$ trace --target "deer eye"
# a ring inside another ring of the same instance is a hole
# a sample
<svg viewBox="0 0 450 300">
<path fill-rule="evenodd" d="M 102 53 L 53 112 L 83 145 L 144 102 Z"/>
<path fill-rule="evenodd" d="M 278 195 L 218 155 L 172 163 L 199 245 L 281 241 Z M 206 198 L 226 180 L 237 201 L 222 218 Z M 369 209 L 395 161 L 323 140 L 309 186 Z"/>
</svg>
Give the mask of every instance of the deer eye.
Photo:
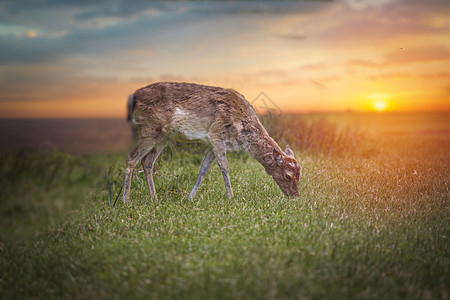
<svg viewBox="0 0 450 300">
<path fill-rule="evenodd" d="M 286 180 L 290 180 L 291 178 L 291 176 L 287 174 L 284 175 L 286 176 L 284 176 Z"/>
</svg>

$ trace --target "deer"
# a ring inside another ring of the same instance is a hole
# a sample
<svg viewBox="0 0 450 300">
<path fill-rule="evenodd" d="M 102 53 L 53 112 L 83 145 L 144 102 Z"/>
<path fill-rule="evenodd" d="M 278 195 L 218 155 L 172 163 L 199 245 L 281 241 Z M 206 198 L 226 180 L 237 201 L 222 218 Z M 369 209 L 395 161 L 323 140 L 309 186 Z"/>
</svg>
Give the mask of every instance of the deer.
<svg viewBox="0 0 450 300">
<path fill-rule="evenodd" d="M 197 194 L 200 185 L 216 159 L 223 177 L 228 199 L 233 198 L 233 191 L 230 182 L 229 167 L 226 153 L 234 151 L 246 151 L 258 161 L 272 177 L 286 196 L 299 196 L 298 184 L 301 177 L 301 167 L 295 159 L 293 151 L 288 144 L 284 152 L 270 136 L 261 123 L 254 109 L 244 96 L 232 89 L 228 89 L 191 83 L 171 82 L 158 82 L 136 90 L 130 97 L 129 106 L 132 110 L 130 118 L 137 131 L 137 141 L 135 146 L 126 158 L 125 180 L 123 190 L 123 203 L 129 202 L 133 172 L 138 163 L 142 163 L 151 199 L 157 201 L 157 195 L 153 179 L 153 168 L 158 157 L 169 142 L 185 143 L 194 142 L 202 142 L 207 146 L 198 177 L 188 199 L 193 200 Z"/>
</svg>

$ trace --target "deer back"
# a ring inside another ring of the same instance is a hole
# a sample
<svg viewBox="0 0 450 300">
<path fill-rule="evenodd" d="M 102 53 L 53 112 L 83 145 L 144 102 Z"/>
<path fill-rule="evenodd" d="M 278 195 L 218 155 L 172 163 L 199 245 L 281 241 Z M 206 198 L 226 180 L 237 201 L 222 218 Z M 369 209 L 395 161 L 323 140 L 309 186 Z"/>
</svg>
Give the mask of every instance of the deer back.
<svg viewBox="0 0 450 300">
<path fill-rule="evenodd" d="M 211 139 L 221 140 L 231 150 L 241 149 L 244 143 L 242 139 L 246 134 L 256 128 L 260 130 L 259 121 L 253 108 L 242 95 L 233 90 L 187 83 L 156 83 L 140 89 L 134 93 L 136 104 L 134 114 L 134 118 L 143 133 L 150 130 L 149 134 L 155 130 L 167 133 L 169 138 L 178 141 L 187 141 L 198 140 L 207 142 Z"/>
</svg>

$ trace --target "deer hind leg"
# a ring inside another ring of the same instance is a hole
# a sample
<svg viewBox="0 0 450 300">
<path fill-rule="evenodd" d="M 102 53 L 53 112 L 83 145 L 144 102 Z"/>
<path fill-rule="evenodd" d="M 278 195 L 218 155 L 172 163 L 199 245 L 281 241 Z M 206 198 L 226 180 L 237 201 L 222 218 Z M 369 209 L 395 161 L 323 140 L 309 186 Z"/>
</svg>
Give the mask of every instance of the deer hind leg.
<svg viewBox="0 0 450 300">
<path fill-rule="evenodd" d="M 160 143 L 154 148 L 146 155 L 144 157 L 142 161 L 145 175 L 150 195 L 150 196 L 152 200 L 157 200 L 157 195 L 155 187 L 153 180 L 153 168 L 156 160 L 162 151 L 164 149 L 165 145 L 164 143 Z"/>
<path fill-rule="evenodd" d="M 212 149 L 208 149 L 205 154 L 204 158 L 201 165 L 200 172 L 194 187 L 191 192 L 189 196 L 189 200 L 193 200 L 196 195 L 201 184 L 206 175 L 210 169 L 213 162 L 215 158 L 214 153 Z"/>
<path fill-rule="evenodd" d="M 138 142 L 137 146 L 128 154 L 127 159 L 127 164 L 125 172 L 125 178 L 123 192 L 123 202 L 125 203 L 129 201 L 130 192 L 131 188 L 131 184 L 133 172 L 138 162 L 158 145 L 164 137 L 160 132 L 153 138 L 144 138 L 146 139 L 141 138 Z"/>
<path fill-rule="evenodd" d="M 229 174 L 229 170 L 225 147 L 213 145 L 213 150 L 218 164 L 223 176 L 226 188 L 228 198 L 231 199 L 233 196 L 233 192 L 231 186 Z"/>
</svg>

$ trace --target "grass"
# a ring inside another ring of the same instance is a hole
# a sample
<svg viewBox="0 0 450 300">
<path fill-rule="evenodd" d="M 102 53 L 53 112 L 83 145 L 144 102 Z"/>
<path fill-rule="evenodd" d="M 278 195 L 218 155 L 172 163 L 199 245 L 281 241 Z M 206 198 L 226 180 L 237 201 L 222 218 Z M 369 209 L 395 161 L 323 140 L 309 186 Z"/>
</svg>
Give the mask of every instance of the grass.
<svg viewBox="0 0 450 300">
<path fill-rule="evenodd" d="M 112 196 L 116 195 L 122 182 L 124 155 L 74 156 L 65 153 L 19 152 L 3 153 L 0 169 L 2 197 L 0 209 L 0 299 L 61 298 L 238 299 L 448 299 L 449 261 L 449 182 L 450 156 L 448 149 L 450 138 L 448 134 L 406 133 L 365 137 L 363 146 L 367 151 L 345 156 L 331 155 L 325 151 L 301 151 L 297 153 L 303 168 L 299 199 L 286 198 L 257 162 L 244 154 L 229 154 L 231 178 L 236 198 L 228 200 L 218 167 L 214 165 L 193 202 L 186 199 L 195 181 L 202 158 L 200 154 L 185 155 L 185 150 L 175 149 L 158 163 L 155 178 L 159 201 L 150 202 L 143 173 L 134 178 L 132 189 L 132 204 L 127 206 L 120 203 L 111 208 L 108 198 L 108 176 L 112 184 Z"/>
</svg>

